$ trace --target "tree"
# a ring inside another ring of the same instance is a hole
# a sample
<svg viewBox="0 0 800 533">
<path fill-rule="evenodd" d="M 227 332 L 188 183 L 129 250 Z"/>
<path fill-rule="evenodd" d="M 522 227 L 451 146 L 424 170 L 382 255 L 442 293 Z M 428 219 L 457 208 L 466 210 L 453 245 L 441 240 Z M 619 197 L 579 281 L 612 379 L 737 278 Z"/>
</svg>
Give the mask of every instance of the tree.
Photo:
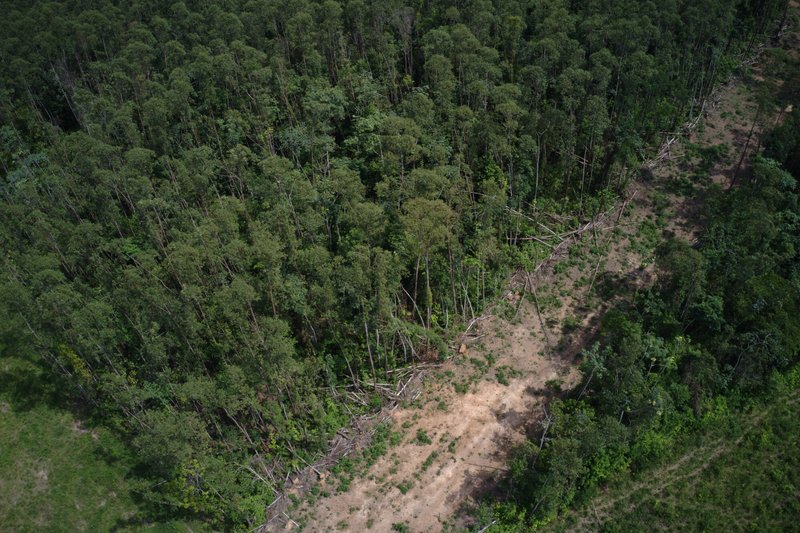
<svg viewBox="0 0 800 533">
<path fill-rule="evenodd" d="M 433 296 L 431 285 L 430 259 L 432 254 L 446 245 L 451 236 L 451 227 L 455 220 L 455 214 L 442 200 L 430 200 L 423 198 L 414 198 L 407 201 L 403 206 L 403 213 L 402 222 L 404 229 L 405 241 L 405 248 L 409 256 L 414 259 L 414 279 L 413 298 L 415 306 L 417 300 L 419 272 L 422 263 L 425 269 L 425 297 L 426 317 L 419 317 L 427 327 L 431 327 L 431 317 L 433 302 Z"/>
</svg>

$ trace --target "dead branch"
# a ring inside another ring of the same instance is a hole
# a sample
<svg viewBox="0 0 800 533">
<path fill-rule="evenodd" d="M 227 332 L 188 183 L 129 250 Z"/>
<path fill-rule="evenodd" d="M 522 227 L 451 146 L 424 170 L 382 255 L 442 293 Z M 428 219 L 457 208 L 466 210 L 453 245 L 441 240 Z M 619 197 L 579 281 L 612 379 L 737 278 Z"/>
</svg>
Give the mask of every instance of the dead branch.
<svg viewBox="0 0 800 533">
<path fill-rule="evenodd" d="M 462 335 L 462 336 L 466 336 L 474 325 L 478 322 L 484 320 L 486 320 L 492 317 L 494 315 L 486 314 L 472 319 L 466 329 Z"/>
<path fill-rule="evenodd" d="M 496 523 L 496 519 L 489 523 L 489 524 L 480 530 L 479 531 L 478 533 L 483 533 L 486 531 Z"/>
<path fill-rule="evenodd" d="M 530 283 L 530 291 L 533 297 L 535 309 L 537 313 L 540 323 L 545 339 L 549 351 L 552 351 L 552 347 L 549 338 L 544 320 L 542 316 L 535 288 L 533 283 L 529 275 L 526 279 L 526 283 Z"/>
<path fill-rule="evenodd" d="M 542 450 L 545 441 L 547 433 L 550 427 L 552 420 L 552 414 L 548 412 L 546 406 L 543 405 L 543 410 L 545 415 L 544 428 L 540 442 L 539 449 Z"/>
</svg>

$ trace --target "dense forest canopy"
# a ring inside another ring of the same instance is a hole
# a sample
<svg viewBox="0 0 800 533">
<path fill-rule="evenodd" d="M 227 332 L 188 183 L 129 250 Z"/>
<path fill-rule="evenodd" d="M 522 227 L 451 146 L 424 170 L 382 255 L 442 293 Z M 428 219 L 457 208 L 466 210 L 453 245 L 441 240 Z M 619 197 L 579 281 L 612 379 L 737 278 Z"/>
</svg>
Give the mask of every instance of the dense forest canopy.
<svg viewBox="0 0 800 533">
<path fill-rule="evenodd" d="M 0 243 L 0 351 L 33 353 L 66 377 L 75 394 L 109 425 L 129 436 L 149 481 L 146 495 L 172 511 L 183 509 L 228 524 L 257 524 L 287 472 L 303 466 L 356 411 L 381 405 L 371 386 L 398 365 L 443 356 L 447 334 L 476 314 L 506 278 L 509 268 L 529 266 L 549 254 L 548 244 L 521 237 L 540 234 L 540 226 L 569 226 L 603 211 L 665 135 L 702 112 L 704 99 L 785 13 L 787 0 L 723 0 L 642 2 L 631 0 L 297 1 L 265 0 L 198 2 L 2 2 L 0 84 Z M 366 405 L 348 401 L 343 391 L 362 392 Z"/>
</svg>

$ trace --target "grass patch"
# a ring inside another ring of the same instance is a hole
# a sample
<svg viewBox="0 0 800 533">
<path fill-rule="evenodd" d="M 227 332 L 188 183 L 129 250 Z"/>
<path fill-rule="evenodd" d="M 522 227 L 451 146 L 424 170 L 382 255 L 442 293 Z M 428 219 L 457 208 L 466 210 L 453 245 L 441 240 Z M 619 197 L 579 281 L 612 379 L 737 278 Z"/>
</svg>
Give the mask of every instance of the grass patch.
<svg viewBox="0 0 800 533">
<path fill-rule="evenodd" d="M 458 442 L 460 439 L 460 437 L 456 437 L 449 443 L 448 448 L 448 452 L 452 454 L 453 453 L 455 453 L 457 446 Z"/>
<path fill-rule="evenodd" d="M 189 526 L 176 520 L 168 523 L 153 524 L 146 520 L 148 509 L 136 500 L 133 484 L 127 479 L 133 466 L 133 459 L 125 445 L 110 432 L 85 424 L 60 405 L 66 405 L 60 394 L 63 385 L 48 380 L 47 375 L 36 363 L 19 358 L 10 357 L 0 360 L 0 531 L 130 531 L 147 525 L 152 531 L 187 531 Z M 192 530 L 203 530 L 203 523 L 192 523 Z"/>
<path fill-rule="evenodd" d="M 417 445 L 427 445 L 432 443 L 431 439 L 424 430 L 418 429 L 416 434 L 415 441 Z"/>
<path fill-rule="evenodd" d="M 413 488 L 414 484 L 412 481 L 404 481 L 396 485 L 398 489 L 404 496 L 411 488 Z"/>
<path fill-rule="evenodd" d="M 573 316 L 567 316 L 563 321 L 562 325 L 562 329 L 563 333 L 569 333 L 574 331 L 578 329 L 581 325 L 581 321 L 577 317 Z"/>
<path fill-rule="evenodd" d="M 800 514 L 800 448 L 796 445 L 800 440 L 800 395 L 795 391 L 745 413 L 732 410 L 707 425 L 707 429 L 695 436 L 680 450 L 676 450 L 672 462 L 654 470 L 646 470 L 637 480 L 629 477 L 614 484 L 579 510 L 555 521 L 548 529 L 560 531 L 574 527 L 580 515 L 591 521 L 588 529 L 617 532 L 640 531 L 643 524 L 656 531 L 725 531 L 731 529 L 745 531 L 796 531 L 797 518 Z M 597 517 L 594 510 L 608 501 L 617 502 Z"/>
<path fill-rule="evenodd" d="M 504 386 L 508 386 L 509 384 L 508 378 L 504 370 L 505 369 L 500 368 L 495 371 L 495 375 L 498 382 Z"/>
<path fill-rule="evenodd" d="M 421 468 L 423 472 L 427 471 L 427 469 L 431 466 L 438 456 L 438 452 L 434 451 L 429 455 L 423 463 Z"/>
<path fill-rule="evenodd" d="M 455 382 L 457 383 L 453 383 L 454 391 L 460 394 L 465 394 L 468 392 L 470 384 L 469 382 Z"/>
</svg>

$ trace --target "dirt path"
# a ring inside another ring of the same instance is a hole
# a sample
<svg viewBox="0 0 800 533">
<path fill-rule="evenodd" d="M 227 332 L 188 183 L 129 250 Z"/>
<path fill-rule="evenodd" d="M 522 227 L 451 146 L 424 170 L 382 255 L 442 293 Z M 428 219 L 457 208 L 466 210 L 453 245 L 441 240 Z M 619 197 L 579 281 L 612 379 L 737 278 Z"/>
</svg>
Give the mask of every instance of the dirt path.
<svg viewBox="0 0 800 533">
<path fill-rule="evenodd" d="M 343 491 L 333 476 L 320 471 L 319 491 L 323 496 L 281 515 L 269 523 L 269 530 L 292 530 L 303 524 L 306 531 L 389 531 L 395 528 L 416 532 L 434 532 L 466 525 L 465 510 L 487 491 L 497 490 L 497 481 L 504 472 L 512 449 L 538 430 L 543 407 L 557 389 L 574 387 L 581 379 L 577 367 L 580 350 L 592 336 L 600 318 L 620 294 L 627 294 L 653 282 L 653 249 L 668 234 L 694 241 L 701 229 L 702 191 L 712 183 L 724 184 L 732 180 L 738 158 L 746 144 L 756 110 L 749 83 L 736 82 L 721 87 L 708 102 L 700 128 L 671 145 L 653 169 L 652 178 L 634 184 L 622 209 L 608 214 L 604 222 L 563 248 L 559 256 L 532 275 L 518 273 L 512 280 L 512 289 L 488 317 L 469 330 L 466 353 L 456 355 L 436 370 L 427 372 L 419 396 L 389 413 L 395 443 L 369 469 L 348 482 Z"/>
</svg>

